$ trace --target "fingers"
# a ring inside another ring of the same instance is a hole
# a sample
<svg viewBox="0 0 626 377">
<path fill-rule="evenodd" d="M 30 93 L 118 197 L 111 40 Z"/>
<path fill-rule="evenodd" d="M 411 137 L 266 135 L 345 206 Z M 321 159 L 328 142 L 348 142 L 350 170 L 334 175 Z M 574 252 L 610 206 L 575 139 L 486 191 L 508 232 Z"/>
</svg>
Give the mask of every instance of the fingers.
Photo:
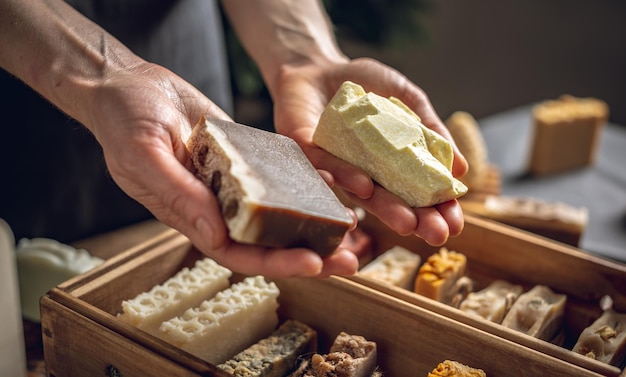
<svg viewBox="0 0 626 377">
<path fill-rule="evenodd" d="M 311 250 L 302 248 L 284 249 L 273 249 L 233 242 L 218 250 L 203 251 L 205 254 L 223 266 L 237 272 L 248 275 L 261 275 L 271 278 L 306 277 L 326 277 L 332 275 L 352 275 L 358 270 L 358 260 L 355 254 L 346 249 L 340 248 L 324 259 Z"/>
<path fill-rule="evenodd" d="M 411 208 L 402 200 L 376 184 L 373 196 L 368 199 L 363 199 L 351 193 L 345 193 L 349 200 L 376 216 L 382 222 L 396 233 L 404 236 L 413 234 L 423 239 L 428 243 L 434 246 L 442 245 L 451 237 L 458 236 L 464 228 L 463 210 L 455 199 L 432 207 L 422 208 Z"/>
<path fill-rule="evenodd" d="M 372 196 L 366 199 L 361 198 L 347 191 L 346 196 L 356 205 L 375 215 L 382 222 L 395 232 L 401 235 L 410 235 L 414 232 L 418 224 L 418 219 L 414 211 L 401 199 L 378 185 L 375 185 Z"/>
<path fill-rule="evenodd" d="M 367 199 L 371 197 L 374 191 L 374 184 L 371 178 L 362 170 L 344 161 L 317 147 L 311 147 L 303 149 L 309 159 L 316 168 L 321 172 L 322 176 L 330 186 L 337 185 L 346 191 L 351 193 L 362 199 Z"/>
<path fill-rule="evenodd" d="M 452 200 L 432 207 L 424 208 L 415 208 L 414 210 L 418 220 L 418 224 L 414 232 L 414 234 L 423 239 L 429 244 L 433 246 L 441 246 L 452 236 L 457 236 L 462 231 L 464 222 L 462 212 L 460 206 L 456 200 Z"/>
</svg>

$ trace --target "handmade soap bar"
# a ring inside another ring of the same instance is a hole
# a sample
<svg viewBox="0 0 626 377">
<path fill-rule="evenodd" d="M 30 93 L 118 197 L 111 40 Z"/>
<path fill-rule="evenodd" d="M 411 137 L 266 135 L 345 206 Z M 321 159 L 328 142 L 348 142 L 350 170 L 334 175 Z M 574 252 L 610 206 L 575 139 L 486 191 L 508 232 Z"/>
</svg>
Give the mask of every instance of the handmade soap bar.
<svg viewBox="0 0 626 377">
<path fill-rule="evenodd" d="M 361 276 L 367 277 L 406 289 L 410 289 L 415 279 L 421 260 L 420 256 L 400 246 L 396 246 L 381 254 L 375 259 L 363 267 L 358 273 Z"/>
<path fill-rule="evenodd" d="M 533 132 L 530 156 L 529 169 L 530 173 L 541 176 L 565 171 L 593 164 L 600 140 L 601 132 L 608 118 L 609 109 L 605 102 L 594 98 L 578 98 L 568 95 L 564 95 L 557 99 L 544 101 L 533 108 Z"/>
<path fill-rule="evenodd" d="M 537 285 L 527 292 L 519 296 L 502 322 L 503 326 L 510 328 L 540 339 L 550 341 L 555 337 L 561 328 L 567 296 L 563 294 L 557 294 L 547 287 L 542 285 Z"/>
<path fill-rule="evenodd" d="M 440 135 L 424 126 L 418 116 L 404 104 L 395 98 L 388 99 L 373 93 L 366 93 L 362 87 L 354 83 L 348 81 L 343 83 L 322 114 L 313 137 L 314 143 L 334 155 L 364 170 L 378 183 L 407 202 L 411 207 L 427 207 L 460 197 L 467 192 L 467 187 L 461 182 L 453 177 L 451 173 L 453 153 L 450 143 Z"/>
<path fill-rule="evenodd" d="M 377 346 L 375 342 L 367 340 L 362 336 L 348 334 L 342 331 L 335 339 L 328 354 L 323 355 L 318 353 L 313 354 L 310 359 L 304 360 L 289 377 L 366 377 L 374 376 L 379 377 L 381 373 L 377 373 Z"/>
<path fill-rule="evenodd" d="M 573 349 L 573 351 L 591 358 L 611 365 L 620 366 L 624 361 L 626 354 L 626 314 L 618 313 L 611 309 L 604 312 L 593 324 L 583 330 Z"/>
<path fill-rule="evenodd" d="M 298 146 L 293 140 L 284 136 L 239 124 L 216 119 L 203 119 L 196 126 L 187 144 L 197 175 L 215 194 L 221 206 L 222 213 L 232 239 L 244 243 L 257 244 L 272 247 L 307 247 L 323 255 L 328 255 L 338 246 L 344 235 L 352 227 L 353 219 Z"/>
<path fill-rule="evenodd" d="M 188 308 L 200 305 L 203 301 L 211 298 L 221 291 L 229 287 L 230 283 L 229 279 L 232 274 L 230 270 L 219 265 L 209 257 L 197 261 L 192 268 L 184 268 L 175 275 L 163 283 L 153 287 L 150 291 L 141 293 L 132 299 L 123 301 L 122 307 L 123 312 L 117 318 L 128 323 L 156 336 L 161 323 L 184 313 Z"/>
<path fill-rule="evenodd" d="M 442 247 L 439 252 L 431 255 L 419 269 L 414 286 L 414 291 L 419 294 L 451 306 L 458 306 L 472 289 L 473 284 L 471 280 L 465 276 L 467 261 L 465 255 Z"/>
<path fill-rule="evenodd" d="M 279 290 L 273 282 L 267 282 L 261 275 L 247 278 L 218 293 L 214 298 L 204 301 L 200 306 L 188 309 L 182 316 L 173 318 L 161 324 L 158 336 L 164 340 L 206 361 L 216 364 L 223 363 L 259 340 L 270 335 L 278 325 L 278 318 L 277 311 Z"/>
<path fill-rule="evenodd" d="M 236 377 L 282 377 L 293 370 L 299 356 L 317 351 L 317 332 L 305 324 L 295 320 L 288 320 L 268 337 L 263 339 L 236 355 L 225 363 L 217 365 L 219 368 Z"/>
<path fill-rule="evenodd" d="M 479 316 L 493 322 L 500 323 L 506 314 L 523 290 L 522 286 L 511 284 L 505 281 L 497 280 L 485 288 L 477 292 L 471 292 L 460 304 L 459 309 L 467 313 Z"/>
<path fill-rule="evenodd" d="M 25 318 L 35 321 L 40 320 L 39 304 L 40 298 L 53 287 L 75 276 L 85 272 L 101 264 L 103 260 L 93 256 L 86 249 L 78 249 L 49 238 L 34 238 L 30 239 L 24 238 L 19 241 L 16 247 L 16 258 L 20 290 L 22 313 Z"/>
</svg>

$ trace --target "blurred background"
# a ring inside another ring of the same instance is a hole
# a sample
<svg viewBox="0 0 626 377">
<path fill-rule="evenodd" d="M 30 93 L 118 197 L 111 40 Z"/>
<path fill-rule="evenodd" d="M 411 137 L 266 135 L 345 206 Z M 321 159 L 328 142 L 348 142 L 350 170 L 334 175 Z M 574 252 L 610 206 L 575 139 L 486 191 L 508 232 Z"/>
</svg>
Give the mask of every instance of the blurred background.
<svg viewBox="0 0 626 377">
<path fill-rule="evenodd" d="M 545 1 L 495 0 L 458 1 L 452 0 L 324 0 L 325 5 L 334 25 L 340 46 L 349 57 L 373 57 L 399 70 L 426 91 L 439 115 L 444 118 L 456 110 L 465 110 L 479 118 L 522 105 L 567 94 L 600 98 L 609 104 L 611 122 L 626 125 L 626 26 L 626 2 L 621 0 L 549 0 Z M 235 114 L 239 121 L 265 128 L 271 126 L 271 106 L 258 75 L 231 34 L 229 46 L 233 68 L 233 87 L 236 93 Z"/>
</svg>

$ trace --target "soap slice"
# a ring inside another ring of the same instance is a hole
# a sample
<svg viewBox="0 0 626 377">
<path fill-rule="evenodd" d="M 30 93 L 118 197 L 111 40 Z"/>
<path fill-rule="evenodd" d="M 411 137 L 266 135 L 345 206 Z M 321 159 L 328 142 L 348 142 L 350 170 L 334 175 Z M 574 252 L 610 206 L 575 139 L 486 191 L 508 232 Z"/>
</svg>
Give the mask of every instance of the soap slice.
<svg viewBox="0 0 626 377">
<path fill-rule="evenodd" d="M 123 313 L 118 316 L 120 320 L 133 325 L 153 335 L 157 335 L 161 323 L 184 313 L 188 308 L 200 305 L 204 300 L 209 299 L 230 286 L 229 278 L 233 273 L 228 269 L 221 266 L 208 257 L 197 261 L 192 268 L 184 268 L 162 284 L 153 287 L 150 291 L 141 293 L 132 299 L 123 301 L 122 306 Z"/>
<path fill-rule="evenodd" d="M 431 255 L 423 265 L 419 268 L 414 287 L 414 292 L 445 304 L 457 307 L 464 298 L 472 291 L 473 283 L 469 278 L 465 276 L 467 263 L 467 259 L 463 254 L 441 247 L 438 253 Z"/>
<path fill-rule="evenodd" d="M 377 346 L 375 342 L 367 340 L 362 336 L 341 332 L 335 339 L 328 353 L 323 355 L 318 353 L 313 354 L 310 359 L 304 360 L 289 377 L 359 377 L 380 376 L 377 367 Z"/>
<path fill-rule="evenodd" d="M 508 312 L 523 290 L 522 286 L 513 284 L 500 280 L 496 280 L 485 288 L 477 292 L 471 292 L 460 304 L 459 309 L 467 313 L 481 317 L 485 319 L 500 324 L 507 312 Z"/>
<path fill-rule="evenodd" d="M 608 364 L 620 367 L 621 363 L 625 362 L 626 350 L 626 314 L 617 313 L 612 309 L 608 309 L 592 324 L 583 330 L 573 348 L 573 351 L 593 359 L 601 361 Z"/>
<path fill-rule="evenodd" d="M 562 202 L 541 200 L 536 198 L 501 195 L 487 195 L 482 203 L 474 203 L 462 201 L 461 204 L 464 210 L 516 227 L 567 243 L 577 247 L 588 223 L 588 210 L 584 207 L 576 207 Z"/>
<path fill-rule="evenodd" d="M 224 362 L 259 340 L 270 335 L 279 323 L 277 314 L 279 290 L 273 282 L 268 282 L 261 276 L 248 277 L 225 290 L 218 293 L 214 298 L 205 301 L 198 307 L 188 309 L 182 316 L 170 319 L 160 326 L 159 337 L 168 342 L 210 363 L 219 364 Z"/>
<path fill-rule="evenodd" d="M 327 106 L 321 116 L 313 138 L 314 143 L 334 155 L 364 170 L 378 183 L 407 202 L 411 207 L 427 207 L 457 198 L 467 193 L 467 187 L 460 181 L 454 178 L 451 173 L 453 154 L 452 146 L 447 140 L 422 124 L 420 118 L 399 100 L 394 98 L 388 99 L 371 92 L 366 93 L 362 87 L 352 82 L 345 81 Z"/>
<path fill-rule="evenodd" d="M 567 296 L 563 294 L 557 294 L 547 287 L 542 285 L 537 285 L 527 292 L 520 295 L 503 320 L 501 325 L 540 339 L 549 341 L 555 337 L 561 328 Z"/>
<path fill-rule="evenodd" d="M 380 255 L 375 259 L 363 267 L 358 273 L 359 275 L 387 283 L 401 288 L 410 289 L 415 279 L 421 260 L 420 256 L 400 246 L 395 246 Z"/>
<path fill-rule="evenodd" d="M 293 370 L 297 359 L 301 355 L 317 351 L 317 332 L 305 324 L 296 320 L 287 320 L 275 331 L 268 337 L 263 339 L 236 355 L 225 363 L 217 365 L 219 368 L 236 377 L 282 377 Z"/>
<path fill-rule="evenodd" d="M 231 238 L 238 242 L 283 248 L 303 247 L 310 248 L 324 257 L 335 250 L 348 230 L 352 227 L 353 219 L 298 146 L 293 140 L 282 135 L 227 121 L 207 118 L 200 121 L 195 127 L 187 145 L 197 175 L 216 195 Z"/>
</svg>

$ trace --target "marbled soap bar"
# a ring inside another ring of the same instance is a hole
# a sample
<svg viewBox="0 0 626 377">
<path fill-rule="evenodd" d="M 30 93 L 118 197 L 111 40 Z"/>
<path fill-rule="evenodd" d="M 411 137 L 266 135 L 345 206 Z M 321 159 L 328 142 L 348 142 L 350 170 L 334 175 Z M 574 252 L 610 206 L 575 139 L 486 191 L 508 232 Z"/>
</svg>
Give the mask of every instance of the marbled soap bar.
<svg viewBox="0 0 626 377">
<path fill-rule="evenodd" d="M 404 200 L 412 207 L 427 207 L 460 197 L 467 192 L 467 187 L 451 175 L 453 156 L 452 146 L 446 139 L 422 124 L 420 118 L 402 102 L 395 98 L 386 98 L 370 92 L 366 93 L 362 87 L 354 83 L 348 81 L 343 83 L 322 114 L 313 137 L 315 143 L 330 153 L 366 171 L 376 182 Z"/>
<path fill-rule="evenodd" d="M 197 124 L 187 145 L 198 177 L 211 189 L 218 199 L 231 238 L 238 242 L 283 248 L 307 247 L 324 256 L 330 254 L 340 243 L 344 235 L 352 227 L 353 219 L 295 142 L 290 138 L 274 133 L 239 124 L 216 119 L 204 119 Z"/>
<path fill-rule="evenodd" d="M 217 365 L 219 368 L 236 377 L 282 377 L 291 372 L 300 356 L 306 354 L 317 351 L 317 334 L 315 330 L 303 323 L 296 320 L 287 320 L 268 337 L 263 339 L 236 355 L 225 363 Z"/>
</svg>

